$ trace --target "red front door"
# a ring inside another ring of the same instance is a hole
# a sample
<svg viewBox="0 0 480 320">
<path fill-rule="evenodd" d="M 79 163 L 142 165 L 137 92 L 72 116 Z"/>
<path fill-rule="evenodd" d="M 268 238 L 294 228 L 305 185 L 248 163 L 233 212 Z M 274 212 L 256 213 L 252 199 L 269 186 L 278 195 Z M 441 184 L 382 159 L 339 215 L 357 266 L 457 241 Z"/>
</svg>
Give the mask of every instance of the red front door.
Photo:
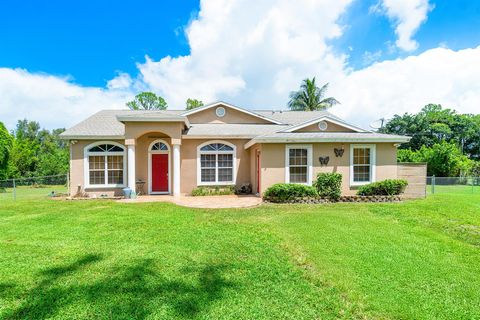
<svg viewBox="0 0 480 320">
<path fill-rule="evenodd" d="M 152 192 L 168 192 L 168 160 L 168 154 L 152 154 L 151 179 L 152 177 Z"/>
</svg>

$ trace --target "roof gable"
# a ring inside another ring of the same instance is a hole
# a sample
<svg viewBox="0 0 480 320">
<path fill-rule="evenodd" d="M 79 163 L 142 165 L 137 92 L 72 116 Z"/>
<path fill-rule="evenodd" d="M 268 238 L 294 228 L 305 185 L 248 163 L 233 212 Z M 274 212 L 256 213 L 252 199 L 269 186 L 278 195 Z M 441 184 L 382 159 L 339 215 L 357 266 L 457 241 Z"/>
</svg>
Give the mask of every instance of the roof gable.
<svg viewBox="0 0 480 320">
<path fill-rule="evenodd" d="M 329 125 L 330 124 L 334 126 L 334 130 L 328 130 L 328 125 L 325 132 L 370 132 L 359 127 L 355 126 L 343 121 L 338 118 L 331 117 L 327 115 L 325 115 L 318 118 L 309 120 L 299 124 L 291 126 L 279 132 L 322 132 L 318 128 L 318 123 L 324 121 Z M 313 130 L 316 126 L 318 130 Z"/>
<path fill-rule="evenodd" d="M 245 109 L 223 102 L 218 102 L 186 111 L 181 115 L 188 117 L 191 123 L 239 123 L 262 124 L 282 124 L 282 122 L 249 110 Z M 223 117 L 218 117 L 215 113 L 216 107 L 223 107 L 227 111 Z"/>
</svg>

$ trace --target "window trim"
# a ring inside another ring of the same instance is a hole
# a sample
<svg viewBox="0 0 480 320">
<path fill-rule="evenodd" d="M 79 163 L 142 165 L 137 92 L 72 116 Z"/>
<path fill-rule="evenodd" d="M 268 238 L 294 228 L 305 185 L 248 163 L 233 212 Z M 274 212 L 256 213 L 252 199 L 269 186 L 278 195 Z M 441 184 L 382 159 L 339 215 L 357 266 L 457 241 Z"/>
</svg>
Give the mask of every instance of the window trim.
<svg viewBox="0 0 480 320">
<path fill-rule="evenodd" d="M 197 146 L 197 186 L 212 186 L 235 185 L 236 183 L 237 166 L 236 161 L 236 156 L 237 150 L 236 146 L 232 143 L 222 140 L 211 140 L 201 144 Z M 217 155 L 216 157 L 215 176 L 215 182 L 201 182 L 201 154 L 213 154 Z M 218 154 L 233 154 L 232 181 L 218 181 Z M 201 148 L 205 146 L 211 144 L 215 143 L 219 143 L 227 145 L 233 148 L 233 151 L 201 151 Z"/>
<path fill-rule="evenodd" d="M 307 185 L 312 185 L 313 168 L 312 164 L 313 164 L 313 152 L 312 144 L 286 144 L 285 147 L 285 183 L 291 183 Z M 292 149 L 307 149 L 307 183 L 300 183 L 290 182 L 290 178 L 289 151 Z"/>
<path fill-rule="evenodd" d="M 97 189 L 120 188 L 126 186 L 127 168 L 126 164 L 126 147 L 118 142 L 110 141 L 98 141 L 88 145 L 84 147 L 84 188 Z M 106 173 L 105 180 L 105 184 L 90 184 L 90 179 L 89 156 L 105 156 L 105 161 L 106 165 L 104 170 Z M 123 156 L 123 184 L 108 184 L 108 163 L 107 156 L 119 155 Z M 88 150 L 96 146 L 102 144 L 109 144 L 121 147 L 124 151 L 104 152 L 89 152 Z"/>
<path fill-rule="evenodd" d="M 375 182 L 376 180 L 376 144 L 351 144 L 350 147 L 350 177 L 349 182 L 350 180 L 350 186 L 359 186 Z M 353 168 L 354 168 L 353 160 L 354 154 L 354 149 L 357 148 L 370 148 L 370 177 L 369 181 L 361 182 L 355 182 L 354 179 L 354 172 Z"/>
</svg>

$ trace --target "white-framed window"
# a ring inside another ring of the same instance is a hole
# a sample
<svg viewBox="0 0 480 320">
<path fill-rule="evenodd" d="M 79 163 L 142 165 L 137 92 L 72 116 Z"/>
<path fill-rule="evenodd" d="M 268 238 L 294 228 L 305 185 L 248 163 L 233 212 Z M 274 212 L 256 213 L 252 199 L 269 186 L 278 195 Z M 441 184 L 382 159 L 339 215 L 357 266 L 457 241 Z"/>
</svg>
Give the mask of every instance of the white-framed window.
<svg viewBox="0 0 480 320">
<path fill-rule="evenodd" d="M 350 147 L 350 185 L 361 185 L 370 183 L 375 181 L 376 150 L 376 146 L 373 144 L 352 144 Z"/>
<path fill-rule="evenodd" d="M 84 150 L 85 186 L 94 188 L 111 187 L 124 187 L 126 180 L 126 162 L 125 147 L 118 143 L 109 141 L 100 141 L 86 146 Z"/>
<path fill-rule="evenodd" d="M 286 163 L 285 166 L 285 183 L 295 183 L 311 185 L 312 183 L 312 145 L 286 145 L 285 158 Z"/>
<path fill-rule="evenodd" d="M 236 170 L 235 166 L 236 160 L 236 145 L 223 141 L 209 141 L 198 146 L 197 151 L 197 185 L 229 185 L 235 183 L 236 175 Z"/>
</svg>

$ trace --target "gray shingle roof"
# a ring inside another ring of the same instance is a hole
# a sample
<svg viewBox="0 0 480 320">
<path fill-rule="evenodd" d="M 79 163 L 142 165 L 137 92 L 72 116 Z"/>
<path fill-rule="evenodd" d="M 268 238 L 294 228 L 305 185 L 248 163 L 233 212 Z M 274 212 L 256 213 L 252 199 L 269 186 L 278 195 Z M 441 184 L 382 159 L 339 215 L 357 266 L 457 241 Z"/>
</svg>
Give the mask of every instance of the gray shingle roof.
<svg viewBox="0 0 480 320">
<path fill-rule="evenodd" d="M 313 119 L 322 117 L 327 116 L 337 120 L 343 122 L 343 120 L 334 115 L 327 111 L 310 111 L 306 112 L 298 111 L 283 110 L 279 111 L 265 110 L 260 111 L 256 111 L 256 113 L 260 114 L 266 117 L 272 118 L 285 124 L 293 125 L 302 123 Z"/>
<path fill-rule="evenodd" d="M 297 141 L 332 140 L 330 141 L 342 140 L 346 142 L 349 139 L 353 141 L 375 141 L 386 140 L 394 142 L 403 142 L 408 141 L 408 137 L 365 132 L 366 133 L 350 132 L 310 132 L 282 133 L 278 132 L 295 125 L 325 116 L 344 122 L 343 120 L 326 111 L 301 112 L 297 111 L 264 111 L 256 111 L 256 113 L 283 123 L 279 125 L 273 124 L 192 124 L 185 136 L 196 137 L 236 137 L 255 138 L 251 141 L 272 141 L 293 139 Z M 97 139 L 101 138 L 120 139 L 124 138 L 124 124 L 117 119 L 132 117 L 139 119 L 180 119 L 185 110 L 150 111 L 146 110 L 137 111 L 125 110 L 104 110 L 95 114 L 76 125 L 66 130 L 61 136 L 66 139 Z"/>
<path fill-rule="evenodd" d="M 117 120 L 117 116 L 148 116 L 148 115 L 156 117 L 165 116 L 165 117 L 178 116 L 185 111 L 181 110 L 149 111 L 145 110 L 131 111 L 133 110 L 102 110 L 93 115 L 67 130 L 61 134 L 61 137 L 66 138 L 77 138 L 94 139 L 99 137 L 112 138 L 123 138 L 124 134 L 124 124 Z"/>
</svg>

